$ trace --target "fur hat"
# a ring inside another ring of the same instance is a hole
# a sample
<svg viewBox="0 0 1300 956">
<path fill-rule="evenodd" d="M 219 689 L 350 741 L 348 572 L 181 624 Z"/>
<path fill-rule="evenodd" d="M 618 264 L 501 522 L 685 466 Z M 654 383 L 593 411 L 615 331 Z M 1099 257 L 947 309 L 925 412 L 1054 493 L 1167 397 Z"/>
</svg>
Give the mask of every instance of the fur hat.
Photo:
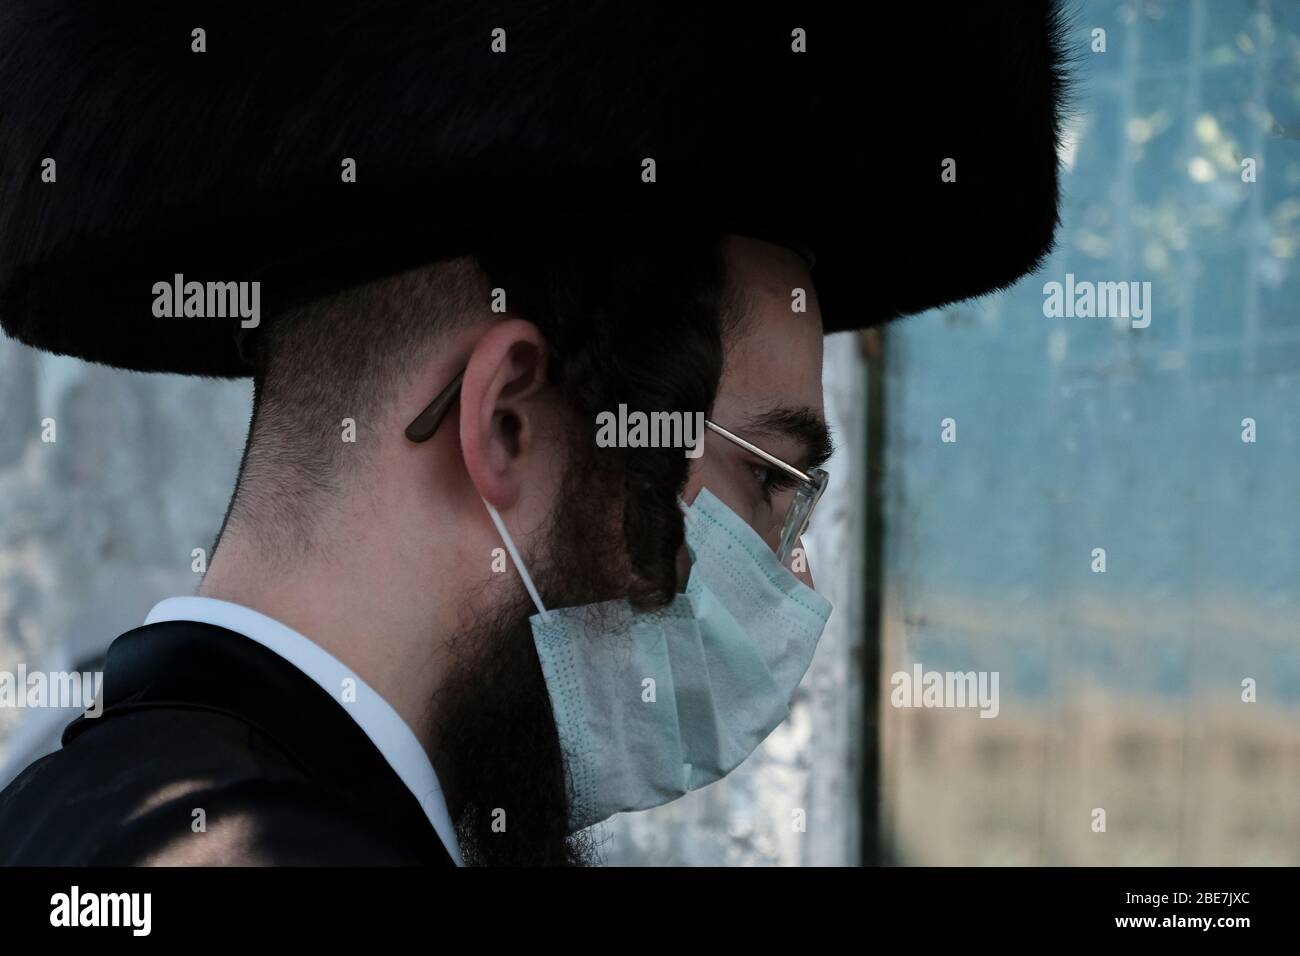
<svg viewBox="0 0 1300 956">
<path fill-rule="evenodd" d="M 8 0 L 0 45 L 0 322 L 9 335 L 32 346 L 125 368 L 219 376 L 247 375 L 235 332 L 249 324 L 255 290 L 259 322 L 311 298 L 464 251 L 505 229 L 552 243 L 622 231 L 716 229 L 768 238 L 808 252 L 827 331 L 864 327 L 1005 287 L 1038 265 L 1050 248 L 1057 219 L 1057 146 L 1063 91 L 1062 28 L 1055 3 L 879 4 L 854 16 L 846 5 L 674 9 L 641 0 L 496 4 L 439 0 L 321 0 L 305 6 L 246 0 L 183 4 L 174 0 Z"/>
</svg>

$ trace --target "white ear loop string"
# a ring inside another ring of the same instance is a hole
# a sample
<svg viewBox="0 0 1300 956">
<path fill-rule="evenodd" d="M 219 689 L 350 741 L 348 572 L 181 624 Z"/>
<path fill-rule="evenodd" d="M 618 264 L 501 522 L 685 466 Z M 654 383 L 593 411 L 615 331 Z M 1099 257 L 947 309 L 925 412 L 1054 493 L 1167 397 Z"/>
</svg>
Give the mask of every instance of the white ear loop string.
<svg viewBox="0 0 1300 956">
<path fill-rule="evenodd" d="M 532 579 L 522 561 L 518 551 L 497 510 L 485 500 L 481 498 L 501 537 L 509 555 L 514 565 L 519 573 L 528 593 L 539 611 L 544 623 L 550 623 L 549 615 L 542 603 L 538 592 Z"/>
</svg>

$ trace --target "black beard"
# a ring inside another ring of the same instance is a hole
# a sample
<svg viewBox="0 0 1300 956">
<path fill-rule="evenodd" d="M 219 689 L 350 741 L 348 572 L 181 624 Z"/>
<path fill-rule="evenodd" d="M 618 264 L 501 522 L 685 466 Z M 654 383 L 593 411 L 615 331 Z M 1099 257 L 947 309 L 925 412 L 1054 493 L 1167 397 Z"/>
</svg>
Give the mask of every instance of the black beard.
<svg viewBox="0 0 1300 956">
<path fill-rule="evenodd" d="M 583 866 L 600 862 L 590 831 L 568 834 L 569 804 L 562 750 L 528 618 L 536 613 L 513 566 L 514 589 L 522 595 L 491 617 L 453 636 L 449 644 L 458 663 L 435 701 L 433 739 L 439 740 L 442 759 L 453 768 L 462 808 L 456 820 L 457 836 L 466 865 Z M 562 499 L 547 534 L 545 555 L 523 556 L 548 610 L 607 600 L 620 594 L 617 551 L 621 549 L 621 534 L 593 535 L 593 527 L 619 528 L 619 516 L 597 505 L 611 502 L 610 488 L 588 468 L 569 468 Z"/>
<path fill-rule="evenodd" d="M 587 837 L 568 834 L 569 803 L 560 742 L 527 616 L 535 610 L 529 604 L 458 637 L 486 650 L 458 668 L 459 674 L 438 728 L 447 758 L 456 769 L 457 793 L 463 803 L 455 826 L 466 865 L 588 865 L 596 859 Z"/>
</svg>

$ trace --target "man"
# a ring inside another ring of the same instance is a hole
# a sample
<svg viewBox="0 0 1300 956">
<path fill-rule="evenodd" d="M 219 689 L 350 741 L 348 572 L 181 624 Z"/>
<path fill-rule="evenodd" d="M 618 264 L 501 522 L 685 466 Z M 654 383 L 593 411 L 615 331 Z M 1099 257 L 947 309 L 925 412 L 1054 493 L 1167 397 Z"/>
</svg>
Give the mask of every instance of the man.
<svg viewBox="0 0 1300 956">
<path fill-rule="evenodd" d="M 1055 222 L 1059 39 L 1052 8 L 974 16 L 987 41 L 972 59 L 967 22 L 936 31 L 916 88 L 900 101 L 881 96 L 876 115 L 919 163 L 875 157 L 850 140 L 829 91 L 851 60 L 805 54 L 803 38 L 834 44 L 831 25 L 701 17 L 684 28 L 655 12 L 535 10 L 501 26 L 459 10 L 432 27 L 419 5 L 368 14 L 329 4 L 309 26 L 223 7 L 183 56 L 167 46 L 191 25 L 168 10 L 136 45 L 132 68 L 173 81 L 146 98 L 138 81 L 106 78 L 93 117 L 80 105 L 74 80 L 43 72 L 4 114 L 17 145 L 6 171 L 0 313 L 10 334 L 35 345 L 135 369 L 254 376 L 254 414 L 236 489 L 199 595 L 165 601 L 109 649 L 102 714 L 69 725 L 60 751 L 35 763 L 0 795 L 0 861 L 10 864 L 583 863 L 593 858 L 584 828 L 614 813 L 659 805 L 730 773 L 781 720 L 829 613 L 799 549 L 832 450 L 821 401 L 822 336 L 985 292 L 1024 274 L 1047 252 Z M 876 195 L 850 225 L 880 232 L 876 276 L 839 213 L 855 176 L 895 165 L 904 198 Z M 597 420 L 620 409 L 679 416 L 680 442 L 597 441 Z M 186 133 L 161 143 L 126 135 L 110 165 L 92 155 L 102 117 L 129 105 L 146 131 L 175 120 Z M 74 73 L 84 34 L 46 40 Z M 808 127 L 795 138 L 764 134 L 770 111 Z M 921 101 L 953 120 L 941 135 L 912 114 Z M 913 257 L 932 244 L 946 255 L 926 282 Z M 60 178 L 19 182 L 50 151 Z M 90 5 L 64 5 L 103 32 L 116 28 Z M 220 297 L 249 274 L 262 278 L 237 300 Z M 305 69 L 285 72 L 276 59 L 287 46 Z M 595 98 L 574 113 L 554 105 L 578 94 Z M 31 119 L 58 114 L 63 136 Z M 981 80 L 953 86 L 976 59 Z M 660 163 L 675 183 L 654 192 Z M 974 122 L 971 100 L 996 110 Z"/>
</svg>

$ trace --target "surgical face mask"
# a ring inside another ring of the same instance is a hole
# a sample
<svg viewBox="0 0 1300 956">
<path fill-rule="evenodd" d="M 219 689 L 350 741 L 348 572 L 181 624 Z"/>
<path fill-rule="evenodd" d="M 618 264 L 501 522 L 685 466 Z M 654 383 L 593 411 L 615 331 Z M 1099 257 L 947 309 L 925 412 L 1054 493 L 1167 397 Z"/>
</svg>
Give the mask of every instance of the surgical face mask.
<svg viewBox="0 0 1300 956">
<path fill-rule="evenodd" d="M 639 611 L 624 599 L 547 611 L 496 509 L 484 502 L 539 613 L 529 618 L 563 752 L 569 791 L 571 833 L 621 812 L 650 809 L 718 780 L 738 766 L 789 714 L 789 703 L 809 665 L 832 606 L 783 566 L 757 533 L 705 488 L 691 506 L 685 508 L 687 546 L 693 561 L 686 591 L 660 610 Z"/>
</svg>

